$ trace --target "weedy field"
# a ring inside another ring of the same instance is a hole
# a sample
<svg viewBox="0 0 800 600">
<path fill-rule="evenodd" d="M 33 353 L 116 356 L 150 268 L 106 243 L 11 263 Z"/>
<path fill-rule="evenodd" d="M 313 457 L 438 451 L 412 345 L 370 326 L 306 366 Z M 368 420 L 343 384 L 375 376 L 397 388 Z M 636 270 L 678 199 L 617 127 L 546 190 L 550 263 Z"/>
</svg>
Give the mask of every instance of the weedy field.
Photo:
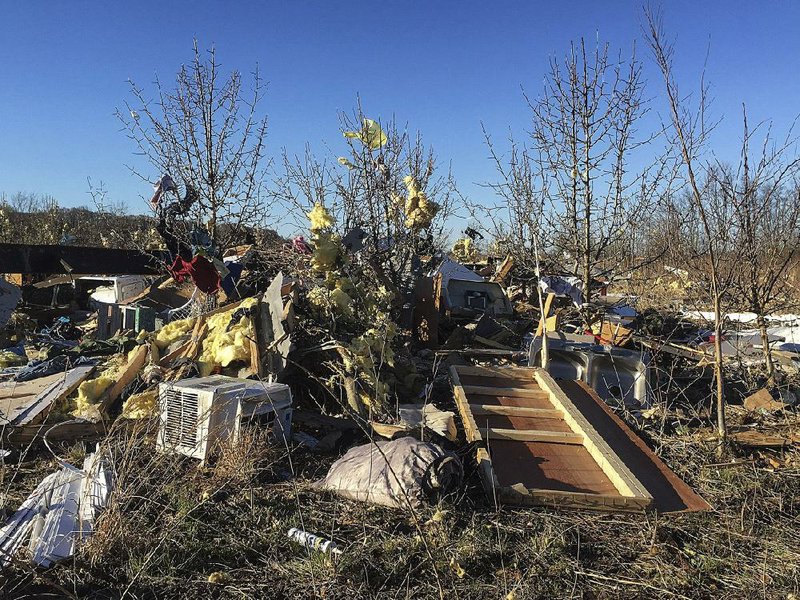
<svg viewBox="0 0 800 600">
<path fill-rule="evenodd" d="M 625 515 L 497 507 L 485 497 L 468 447 L 460 446 L 467 470 L 464 490 L 425 510 L 411 513 L 362 504 L 313 490 L 310 483 L 324 475 L 333 459 L 296 446 L 289 451 L 266 444 L 257 432 L 246 436 L 206 468 L 189 459 L 154 453 L 152 422 L 114 430 L 104 442 L 114 456 L 117 484 L 109 507 L 98 522 L 95 535 L 79 549 L 73 562 L 39 572 L 20 559 L 4 577 L 3 598 L 79 597 L 84 598 L 500 598 L 793 598 L 800 586 L 800 468 L 794 455 L 747 455 L 730 448 L 722 459 L 701 431 L 665 435 L 652 432 L 651 440 L 669 465 L 713 505 L 711 512 L 679 515 Z M 3 469 L 15 501 L 27 495 L 34 472 L 46 473 L 55 467 L 53 459 L 38 457 Z M 286 536 L 292 526 L 335 540 L 344 553 L 335 558 L 300 547 Z M 65 457 L 76 461 L 81 449 L 73 447 Z"/>
</svg>

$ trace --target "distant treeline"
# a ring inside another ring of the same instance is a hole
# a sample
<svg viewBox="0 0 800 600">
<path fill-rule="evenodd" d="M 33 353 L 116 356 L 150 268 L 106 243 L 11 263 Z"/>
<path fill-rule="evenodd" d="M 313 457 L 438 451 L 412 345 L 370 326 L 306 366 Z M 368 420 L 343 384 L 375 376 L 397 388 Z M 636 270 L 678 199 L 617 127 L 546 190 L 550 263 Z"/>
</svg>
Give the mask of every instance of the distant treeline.
<svg viewBox="0 0 800 600">
<path fill-rule="evenodd" d="M 156 221 L 152 216 L 125 214 L 123 207 L 114 207 L 109 210 L 95 210 L 85 207 L 62 208 L 53 197 L 40 195 L 18 193 L 11 196 L 0 195 L 0 243 L 49 244 L 65 244 L 94 247 L 155 249 L 163 247 L 163 241 L 155 229 Z M 281 239 L 275 231 L 264 228 L 247 232 L 237 243 L 273 243 Z M 225 225 L 221 223 L 220 228 L 224 229 Z"/>
</svg>

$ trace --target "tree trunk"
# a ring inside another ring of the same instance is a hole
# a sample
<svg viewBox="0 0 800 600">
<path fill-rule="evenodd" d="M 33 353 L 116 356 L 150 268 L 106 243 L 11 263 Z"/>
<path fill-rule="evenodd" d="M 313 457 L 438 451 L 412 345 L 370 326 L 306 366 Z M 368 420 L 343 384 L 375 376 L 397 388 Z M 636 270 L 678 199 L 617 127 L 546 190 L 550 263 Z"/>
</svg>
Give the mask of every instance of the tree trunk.
<svg viewBox="0 0 800 600">
<path fill-rule="evenodd" d="M 715 353 L 714 364 L 716 384 L 717 433 L 722 441 L 726 440 L 727 432 L 725 413 L 724 380 L 723 369 L 722 340 L 722 318 L 719 294 L 714 296 L 714 306 L 715 322 L 714 333 L 715 339 L 714 343 Z"/>
<path fill-rule="evenodd" d="M 768 382 L 771 383 L 774 376 L 774 365 L 770 348 L 766 324 L 766 321 L 763 314 L 759 311 L 757 314 L 757 322 L 760 334 L 763 351 L 765 359 Z"/>
</svg>

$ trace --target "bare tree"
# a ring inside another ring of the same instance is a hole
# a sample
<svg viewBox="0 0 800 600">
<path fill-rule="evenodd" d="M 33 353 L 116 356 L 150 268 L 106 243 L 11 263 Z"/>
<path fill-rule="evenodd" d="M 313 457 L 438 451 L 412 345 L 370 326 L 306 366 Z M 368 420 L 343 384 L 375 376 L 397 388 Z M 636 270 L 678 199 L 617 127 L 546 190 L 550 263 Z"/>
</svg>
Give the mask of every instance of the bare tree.
<svg viewBox="0 0 800 600">
<path fill-rule="evenodd" d="M 539 162 L 531 156 L 531 150 L 514 139 L 513 135 L 509 136 L 509 151 L 505 156 L 499 152 L 489 133 L 484 129 L 484 137 L 498 176 L 498 180 L 484 185 L 493 191 L 498 200 L 496 204 L 469 202 L 468 207 L 475 220 L 475 227 L 488 233 L 494 240 L 496 248 L 512 256 L 518 273 L 524 273 L 526 278 L 536 273 L 538 264 L 537 257 L 548 262 L 541 240 L 549 239 L 552 233 L 546 215 L 547 206 L 542 192 L 544 171 L 533 167 Z"/>
<path fill-rule="evenodd" d="M 800 243 L 800 190 L 797 179 L 800 169 L 800 159 L 788 153 L 797 146 L 790 133 L 779 146 L 774 143 L 769 125 L 757 155 L 751 155 L 751 142 L 758 129 L 749 131 L 746 110 L 743 105 L 743 135 L 740 161 L 736 169 L 721 165 L 717 167 L 721 190 L 733 207 L 733 219 L 730 225 L 737 237 L 743 260 L 735 271 L 737 288 L 747 308 L 756 314 L 769 379 L 774 376 L 774 366 L 767 331 L 766 316 L 786 307 L 789 301 L 783 284 L 789 266 L 797 260 Z"/>
<path fill-rule="evenodd" d="M 362 266 L 373 280 L 385 286 L 400 301 L 413 282 L 409 279 L 413 258 L 422 254 L 430 254 L 446 237 L 446 223 L 458 199 L 455 183 L 449 170 L 439 175 L 435 153 L 425 146 L 419 133 L 413 135 L 398 128 L 395 122 L 377 123 L 367 119 L 359 106 L 352 115 L 340 114 L 342 132 L 362 132 L 369 121 L 385 137 L 381 145 L 363 143 L 359 137 L 345 135 L 347 154 L 337 158 L 337 164 L 316 158 L 308 149 L 303 157 L 292 157 L 284 154 L 284 168 L 276 182 L 276 199 L 288 207 L 298 227 L 307 228 L 306 212 L 316 204 L 322 204 L 335 218 L 334 228 L 340 237 L 357 228 L 365 232 Z"/>
<path fill-rule="evenodd" d="M 639 137 L 637 128 L 641 117 L 647 112 L 641 64 L 636 57 L 634 48 L 629 59 L 610 58 L 608 44 L 598 44 L 589 52 L 582 38 L 577 45 L 573 44 L 563 61 L 553 58 L 539 99 L 527 101 L 532 113 L 531 147 L 543 194 L 549 203 L 557 232 L 552 239 L 558 254 L 569 256 L 574 262 L 573 271 L 583 279 L 585 300 L 590 300 L 590 282 L 595 271 L 608 275 L 617 271 L 619 260 L 611 250 L 631 233 L 631 226 L 648 208 L 660 167 L 648 168 L 637 174 L 632 173 L 629 163 L 634 152 L 650 140 L 652 136 Z"/>
<path fill-rule="evenodd" d="M 727 437 L 722 344 L 724 308 L 735 279 L 735 269 L 739 268 L 737 254 L 741 251 L 731 227 L 734 210 L 730 195 L 725 193 L 717 173 L 703 161 L 702 155 L 711 129 L 707 117 L 708 99 L 706 83 L 701 83 L 700 94 L 696 110 L 691 110 L 680 93 L 673 71 L 673 46 L 665 38 L 660 15 L 651 11 L 646 11 L 646 35 L 656 63 L 663 77 L 668 104 L 670 120 L 667 134 L 671 145 L 677 153 L 687 190 L 677 212 L 684 215 L 683 230 L 675 240 L 686 250 L 687 264 L 694 265 L 694 272 L 705 277 L 714 314 L 714 367 L 716 387 L 717 432 L 722 441 Z"/>
<path fill-rule="evenodd" d="M 131 101 L 126 101 L 125 110 L 117 110 L 117 115 L 137 149 L 150 163 L 157 173 L 144 174 L 131 169 L 145 181 L 152 181 L 163 173 L 168 173 L 177 181 L 194 187 L 199 197 L 192 210 L 194 220 L 205 224 L 214 244 L 223 249 L 238 242 L 247 228 L 263 226 L 267 213 L 263 197 L 266 164 L 265 145 L 267 118 L 259 113 L 265 87 L 256 67 L 248 90 L 241 74 L 234 70 L 225 78 L 213 47 L 204 58 L 195 40 L 193 58 L 191 64 L 181 66 L 177 74 L 174 87 L 170 89 L 155 77 L 155 99 L 151 100 L 147 91 L 130 81 Z"/>
<path fill-rule="evenodd" d="M 633 51 L 629 59 L 610 58 L 608 45 L 599 44 L 591 51 L 582 38 L 562 60 L 552 58 L 541 95 L 537 99 L 526 98 L 532 117 L 529 139 L 521 145 L 512 138 L 508 158 L 498 153 L 487 134 L 487 143 L 500 177 L 499 183 L 489 185 L 505 203 L 506 215 L 497 206 L 484 210 L 498 235 L 506 241 L 519 264 L 532 263 L 533 241 L 538 238 L 546 262 L 572 272 L 584 281 L 584 298 L 590 300 L 590 282 L 596 273 L 612 278 L 639 266 L 646 260 L 639 253 L 643 218 L 654 202 L 665 177 L 666 163 L 659 160 L 635 173 L 630 164 L 637 151 L 653 139 L 652 135 L 639 135 L 638 123 L 647 110 L 641 64 Z"/>
</svg>

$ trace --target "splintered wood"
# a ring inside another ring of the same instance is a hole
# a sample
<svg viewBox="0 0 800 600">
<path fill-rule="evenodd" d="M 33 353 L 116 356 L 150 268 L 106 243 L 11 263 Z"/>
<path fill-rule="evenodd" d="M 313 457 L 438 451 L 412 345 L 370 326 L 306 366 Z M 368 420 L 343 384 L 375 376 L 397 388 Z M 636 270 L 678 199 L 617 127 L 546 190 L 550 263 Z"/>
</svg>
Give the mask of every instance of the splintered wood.
<svg viewBox="0 0 800 600">
<path fill-rule="evenodd" d="M 451 371 L 455 398 L 468 441 L 480 443 L 476 454 L 487 494 L 501 502 L 516 504 L 536 504 L 561 507 L 640 512 L 652 508 L 668 511 L 707 509 L 708 505 L 675 476 L 623 423 L 588 389 L 558 383 L 544 370 L 536 368 L 507 368 L 452 366 Z M 659 494 L 659 503 L 653 507 L 653 493 Z M 643 476 L 650 486 L 641 482 Z"/>
</svg>

